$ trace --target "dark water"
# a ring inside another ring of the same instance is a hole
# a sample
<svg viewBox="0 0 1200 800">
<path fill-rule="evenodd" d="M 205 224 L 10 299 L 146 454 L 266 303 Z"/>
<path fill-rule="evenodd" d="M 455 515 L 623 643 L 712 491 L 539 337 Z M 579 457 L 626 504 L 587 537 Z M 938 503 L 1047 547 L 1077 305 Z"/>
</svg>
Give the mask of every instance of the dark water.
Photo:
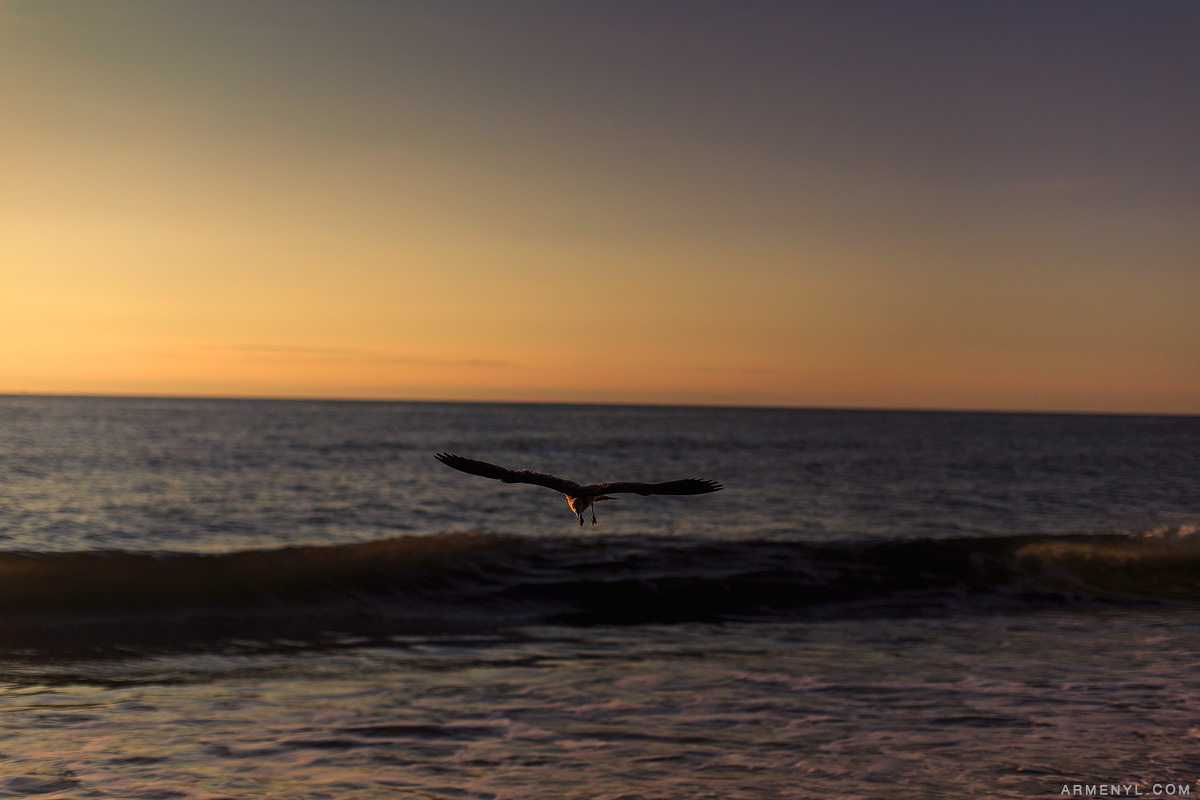
<svg viewBox="0 0 1200 800">
<path fill-rule="evenodd" d="M 1200 791 L 1200 418 L 411 403 L 353 403 L 0 397 L 0 797 L 593 797 L 1051 797 L 1077 785 Z M 509 486 L 449 470 L 431 458 L 443 450 L 583 481 L 717 478 L 727 489 L 702 497 L 623 497 L 598 507 L 599 526 L 580 529 L 561 495 L 533 486 Z"/>
</svg>

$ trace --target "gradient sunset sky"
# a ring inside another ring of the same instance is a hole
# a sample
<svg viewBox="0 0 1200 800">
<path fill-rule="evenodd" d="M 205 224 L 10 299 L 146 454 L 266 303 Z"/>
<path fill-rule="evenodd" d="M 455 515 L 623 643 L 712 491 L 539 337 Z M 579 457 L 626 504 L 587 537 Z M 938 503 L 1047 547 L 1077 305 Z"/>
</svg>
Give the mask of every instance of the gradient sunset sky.
<svg viewBox="0 0 1200 800">
<path fill-rule="evenodd" d="M 0 392 L 688 403 L 1200 413 L 1200 2 L 807 3 L 235 2 L 0 0 Z"/>
</svg>

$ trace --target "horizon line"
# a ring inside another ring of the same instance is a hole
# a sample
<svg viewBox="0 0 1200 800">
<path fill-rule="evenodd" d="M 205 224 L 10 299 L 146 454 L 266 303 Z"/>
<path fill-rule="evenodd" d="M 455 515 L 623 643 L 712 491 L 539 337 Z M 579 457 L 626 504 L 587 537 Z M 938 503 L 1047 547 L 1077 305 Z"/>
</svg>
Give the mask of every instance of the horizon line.
<svg viewBox="0 0 1200 800">
<path fill-rule="evenodd" d="M 592 406 L 671 408 L 826 411 L 1010 415 L 1140 417 L 1158 417 L 1187 418 L 1200 417 L 1200 412 L 1103 411 L 942 407 L 912 406 L 849 406 L 762 403 L 666 402 L 638 402 L 566 400 L 520 400 L 445 398 L 391 398 L 264 395 L 182 394 L 160 393 L 65 393 L 25 391 L 0 391 L 0 398 L 165 400 L 198 400 L 243 402 L 374 403 L 510 405 Z"/>
</svg>

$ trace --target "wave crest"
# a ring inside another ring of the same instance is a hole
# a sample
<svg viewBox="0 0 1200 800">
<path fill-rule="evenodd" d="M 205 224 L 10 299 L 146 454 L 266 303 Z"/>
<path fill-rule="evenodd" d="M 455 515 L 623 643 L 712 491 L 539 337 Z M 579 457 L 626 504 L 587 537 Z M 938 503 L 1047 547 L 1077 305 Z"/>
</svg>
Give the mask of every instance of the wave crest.
<svg viewBox="0 0 1200 800">
<path fill-rule="evenodd" d="M 51 553 L 0 553 L 0 649 L 10 652 L 158 646 L 210 646 L 233 639 L 314 641 L 340 635 L 381 636 L 486 630 L 529 623 L 620 624 L 795 615 L 954 613 L 1013 607 L 1034 608 L 1078 602 L 1200 602 L 1200 538 L 1188 535 L 1038 535 L 824 545 L 757 540 L 728 542 L 679 538 L 617 537 L 527 537 L 463 533 L 216 555 L 109 552 Z"/>
</svg>

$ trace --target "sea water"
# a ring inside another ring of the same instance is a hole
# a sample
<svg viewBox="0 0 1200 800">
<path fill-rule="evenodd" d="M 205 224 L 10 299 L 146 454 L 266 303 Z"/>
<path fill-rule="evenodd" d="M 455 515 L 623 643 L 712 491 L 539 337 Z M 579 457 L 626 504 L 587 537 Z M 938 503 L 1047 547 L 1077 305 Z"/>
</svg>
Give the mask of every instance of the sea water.
<svg viewBox="0 0 1200 800">
<path fill-rule="evenodd" d="M 1176 796 L 1200 792 L 1200 418 L 601 406 L 2 397 L 0 417 L 0 796 L 58 798 L 844 798 Z M 597 506 L 598 525 L 581 527 L 559 493 L 457 473 L 432 459 L 440 450 L 584 481 L 718 479 L 725 490 L 697 497 L 621 497 Z"/>
</svg>

